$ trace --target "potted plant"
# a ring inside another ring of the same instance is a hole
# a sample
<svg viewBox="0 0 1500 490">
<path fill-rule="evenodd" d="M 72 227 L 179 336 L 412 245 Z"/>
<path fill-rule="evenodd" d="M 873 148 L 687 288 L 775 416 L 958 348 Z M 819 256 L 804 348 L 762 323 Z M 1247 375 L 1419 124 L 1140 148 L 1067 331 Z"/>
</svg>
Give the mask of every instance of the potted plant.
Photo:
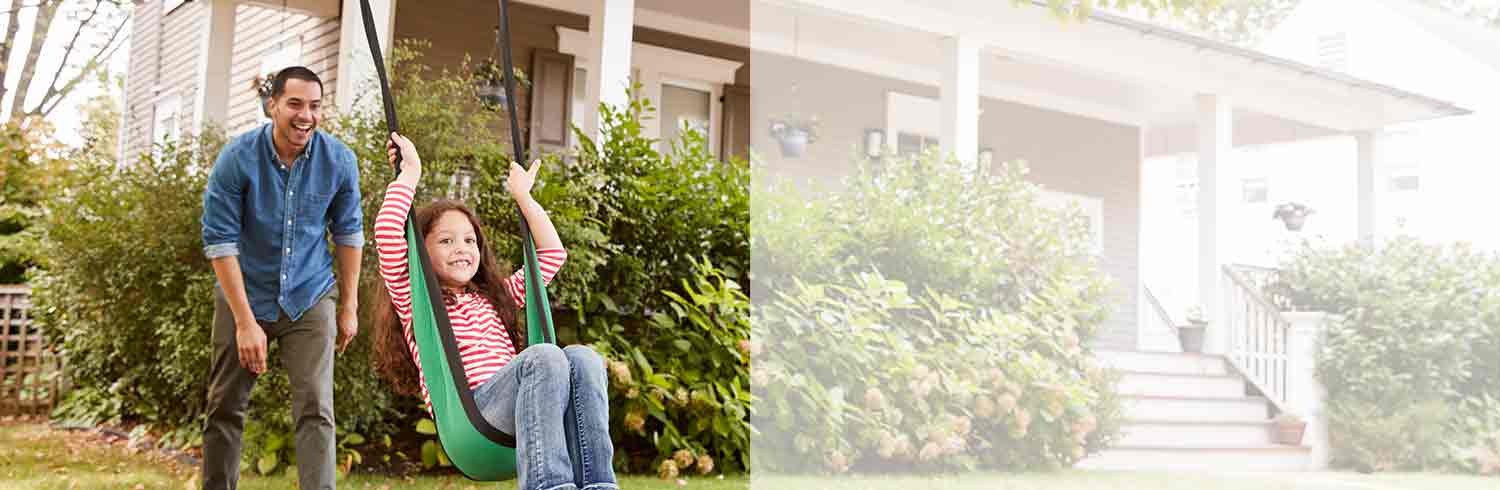
<svg viewBox="0 0 1500 490">
<path fill-rule="evenodd" d="M 1287 230 L 1292 231 L 1300 231 L 1304 225 L 1306 217 L 1315 211 L 1311 208 L 1298 202 L 1286 202 L 1277 206 L 1273 214 L 1273 219 L 1277 219 L 1282 220 Z"/>
<path fill-rule="evenodd" d="M 487 107 L 496 108 L 504 107 L 507 103 L 503 67 L 491 59 L 486 59 L 478 64 L 473 75 L 477 94 L 482 104 Z M 530 85 L 520 68 L 516 68 L 512 71 L 519 87 L 524 87 Z"/>
<path fill-rule="evenodd" d="M 260 105 L 264 116 L 270 118 L 270 102 L 272 95 L 274 78 L 278 72 L 273 71 L 264 75 L 257 75 L 252 82 L 253 88 L 256 92 L 260 101 Z"/>
<path fill-rule="evenodd" d="M 771 136 L 777 140 L 780 146 L 783 156 L 790 158 L 800 157 L 808 144 L 816 141 L 818 130 L 818 119 L 814 116 L 805 118 L 795 115 L 790 115 L 782 118 L 772 119 L 770 128 Z"/>
<path fill-rule="evenodd" d="M 1289 413 L 1282 413 L 1274 419 L 1273 443 L 1285 445 L 1300 445 L 1306 428 L 1306 421 L 1300 417 Z"/>
<path fill-rule="evenodd" d="M 1182 352 L 1195 353 L 1201 352 L 1208 322 L 1204 316 L 1200 307 L 1195 306 L 1188 309 L 1186 315 L 1186 324 L 1178 326 L 1177 331 Z"/>
</svg>

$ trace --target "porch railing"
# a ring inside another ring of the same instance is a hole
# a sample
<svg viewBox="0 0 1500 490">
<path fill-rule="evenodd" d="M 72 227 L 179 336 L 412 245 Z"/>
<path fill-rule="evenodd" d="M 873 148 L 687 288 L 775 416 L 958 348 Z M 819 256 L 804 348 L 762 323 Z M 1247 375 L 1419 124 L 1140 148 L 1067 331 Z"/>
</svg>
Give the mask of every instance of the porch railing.
<svg viewBox="0 0 1500 490">
<path fill-rule="evenodd" d="M 1152 326 L 1162 331 L 1176 335 L 1177 325 L 1159 299 L 1148 286 L 1142 283 L 1142 288 L 1143 294 L 1154 315 L 1152 315 Z"/>
<path fill-rule="evenodd" d="M 1280 308 L 1263 293 L 1265 286 L 1275 280 L 1275 270 L 1249 266 L 1232 265 L 1224 267 L 1226 300 L 1224 317 L 1221 323 L 1228 338 L 1227 358 L 1236 369 L 1279 410 L 1285 410 L 1287 403 L 1289 322 L 1282 316 Z"/>
</svg>

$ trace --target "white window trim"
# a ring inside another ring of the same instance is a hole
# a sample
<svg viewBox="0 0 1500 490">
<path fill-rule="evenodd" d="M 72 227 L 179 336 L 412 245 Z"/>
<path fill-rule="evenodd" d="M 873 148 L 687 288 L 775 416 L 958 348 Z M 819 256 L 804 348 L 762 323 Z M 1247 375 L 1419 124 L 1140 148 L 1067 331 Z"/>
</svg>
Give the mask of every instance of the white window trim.
<svg viewBox="0 0 1500 490">
<path fill-rule="evenodd" d="M 1081 212 L 1090 220 L 1090 230 L 1092 234 L 1091 252 L 1096 255 L 1102 255 L 1103 250 L 1104 220 L 1104 208 L 1102 199 L 1083 195 L 1047 189 L 1042 189 L 1039 195 L 1039 201 L 1042 206 L 1061 212 L 1067 211 L 1070 205 L 1076 205 Z"/>
<path fill-rule="evenodd" d="M 659 106 L 661 102 L 661 85 L 665 83 L 710 92 L 710 103 L 708 148 L 711 153 L 717 153 L 722 130 L 722 106 L 723 86 L 735 84 L 735 73 L 744 63 L 668 48 L 632 42 L 631 63 L 640 78 L 634 82 L 641 84 L 643 93 L 639 94 Z M 559 38 L 558 51 L 575 57 L 575 67 L 583 69 L 586 74 L 592 40 L 587 31 L 558 26 L 556 30 Z M 643 131 L 648 138 L 659 139 L 662 133 L 659 117 L 643 122 Z"/>
<path fill-rule="evenodd" d="M 177 141 L 180 137 L 180 99 L 174 95 L 160 99 L 153 105 L 151 147 L 152 154 L 159 158 L 161 157 L 161 150 L 160 145 Z"/>
<path fill-rule="evenodd" d="M 178 8 L 187 3 L 187 0 L 162 0 L 162 15 L 164 16 L 171 13 Z"/>
</svg>

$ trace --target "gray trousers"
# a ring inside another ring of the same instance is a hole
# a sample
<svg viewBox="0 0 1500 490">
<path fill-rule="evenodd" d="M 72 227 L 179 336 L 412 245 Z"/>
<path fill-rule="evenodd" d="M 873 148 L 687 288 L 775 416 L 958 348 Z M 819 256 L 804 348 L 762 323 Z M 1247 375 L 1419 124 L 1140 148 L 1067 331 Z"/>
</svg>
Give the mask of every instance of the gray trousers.
<svg viewBox="0 0 1500 490">
<path fill-rule="evenodd" d="M 274 341 L 280 344 L 280 358 L 287 372 L 292 393 L 292 415 L 295 426 L 295 448 L 300 489 L 334 489 L 336 460 L 333 397 L 333 368 L 336 328 L 336 308 L 337 288 L 333 288 L 297 321 L 292 321 L 283 311 L 276 322 L 260 322 L 269 343 Z M 203 442 L 203 489 L 214 490 L 237 488 L 245 416 L 256 375 L 240 365 L 233 314 L 222 291 L 216 287 L 212 341 L 213 347 Z"/>
</svg>

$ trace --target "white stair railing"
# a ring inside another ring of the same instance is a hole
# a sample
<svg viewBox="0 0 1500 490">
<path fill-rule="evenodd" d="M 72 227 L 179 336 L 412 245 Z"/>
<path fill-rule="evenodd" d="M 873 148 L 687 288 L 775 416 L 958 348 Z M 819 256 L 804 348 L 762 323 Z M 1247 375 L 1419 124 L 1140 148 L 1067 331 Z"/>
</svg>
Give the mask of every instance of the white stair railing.
<svg viewBox="0 0 1500 490">
<path fill-rule="evenodd" d="M 1242 265 L 1224 266 L 1225 282 L 1225 315 L 1221 324 L 1228 336 L 1228 350 L 1226 356 L 1230 363 L 1280 411 L 1285 411 L 1287 404 L 1288 380 L 1288 345 L 1290 324 L 1283 316 L 1279 308 L 1263 293 L 1265 286 L 1275 280 L 1276 270 Z"/>
</svg>

